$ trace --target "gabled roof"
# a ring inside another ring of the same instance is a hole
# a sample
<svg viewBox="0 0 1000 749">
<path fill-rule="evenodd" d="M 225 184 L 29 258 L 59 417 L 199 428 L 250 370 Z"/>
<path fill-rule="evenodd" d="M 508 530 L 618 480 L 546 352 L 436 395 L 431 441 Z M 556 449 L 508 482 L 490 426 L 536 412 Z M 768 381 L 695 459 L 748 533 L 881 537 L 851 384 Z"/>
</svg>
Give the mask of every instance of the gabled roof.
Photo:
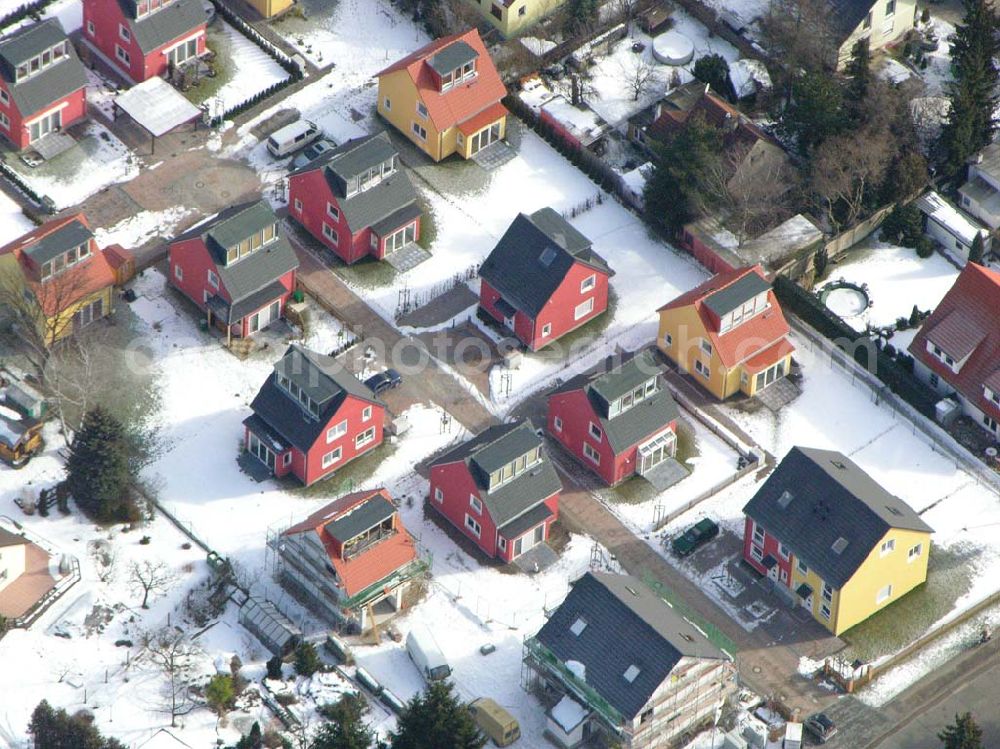
<svg viewBox="0 0 1000 749">
<path fill-rule="evenodd" d="M 50 220 L 28 233 L 0 248 L 0 257 L 10 254 L 17 260 L 28 286 L 34 294 L 45 314 L 51 316 L 99 290 L 113 285 L 115 281 L 114 273 L 103 251 L 99 249 L 92 252 L 90 258 L 67 269 L 41 283 L 38 268 L 56 254 L 55 249 L 64 246 L 64 251 L 85 241 L 82 237 L 91 236 L 85 215 L 81 212 Z M 77 244 L 67 240 L 71 236 Z"/>
<path fill-rule="evenodd" d="M 613 273 L 603 258 L 593 250 L 591 242 L 551 208 L 545 207 L 528 216 L 522 213 L 518 215 L 481 266 L 479 274 L 513 306 L 531 317 L 535 317 L 550 299 L 575 263 L 579 262 L 609 276 Z"/>
<path fill-rule="evenodd" d="M 284 536 L 306 533 L 315 533 L 328 555 L 330 561 L 344 585 L 347 596 L 352 596 L 377 583 L 417 559 L 415 544 L 399 518 L 388 491 L 381 489 L 361 491 L 344 495 L 283 532 Z M 338 545 L 395 515 L 394 524 L 397 532 L 349 559 L 342 559 L 333 543 Z"/>
<path fill-rule="evenodd" d="M 874 6 L 873 0 L 828 0 L 830 6 L 828 18 L 830 19 L 832 28 L 841 44 L 849 36 L 865 18 Z"/>
<path fill-rule="evenodd" d="M 499 527 L 517 518 L 560 490 L 563 486 L 545 452 L 542 441 L 530 420 L 523 420 L 490 427 L 435 460 L 433 467 L 463 461 L 480 491 L 480 497 L 494 522 Z M 532 469 L 521 474 L 489 493 L 489 474 L 537 447 L 541 447 L 541 462 Z"/>
<path fill-rule="evenodd" d="M 406 171 L 398 161 L 395 173 L 368 188 L 347 197 L 347 182 L 362 173 L 398 155 L 385 131 L 348 141 L 295 172 L 291 176 L 321 170 L 352 232 L 358 232 L 367 227 L 375 227 L 386 221 L 385 231 L 396 229 L 408 220 L 419 215 L 418 196 Z"/>
<path fill-rule="evenodd" d="M 744 513 L 787 546 L 799 558 L 835 589 L 839 589 L 852 578 L 872 551 L 890 529 L 896 528 L 928 533 L 933 531 L 904 501 L 888 492 L 850 459 L 840 452 L 794 446 L 744 508 Z"/>
<path fill-rule="evenodd" d="M 506 96 L 507 91 L 477 31 L 474 27 L 466 32 L 437 39 L 381 71 L 377 77 L 381 78 L 389 74 L 405 70 L 417 89 L 419 97 L 427 108 L 430 119 L 439 132 L 459 124 L 498 102 Z M 469 57 L 469 50 L 475 53 L 477 74 L 471 81 L 455 86 L 443 92 L 437 90 L 435 66 L 449 60 Z"/>
<path fill-rule="evenodd" d="M 292 343 L 275 366 L 275 372 L 268 377 L 251 404 L 254 414 L 285 441 L 303 451 L 307 451 L 325 431 L 329 423 L 345 401 L 351 396 L 380 405 L 381 403 L 368 388 L 349 372 L 335 359 L 309 350 Z M 307 393 L 319 406 L 319 418 L 312 417 L 287 393 L 275 383 L 278 371 L 289 376 L 294 374 L 296 383 L 307 388 Z M 250 416 L 244 423 L 254 418 Z"/>
<path fill-rule="evenodd" d="M 661 315 L 665 312 L 690 306 L 694 306 L 702 323 L 706 335 L 726 367 L 730 368 L 755 356 L 781 342 L 791 332 L 773 292 L 765 280 L 760 266 L 752 266 L 718 274 L 659 308 Z M 719 332 L 718 325 L 713 318 L 712 306 L 721 309 L 735 306 L 734 300 L 752 298 L 751 291 L 761 292 L 767 289 L 768 309 L 723 333 Z M 751 275 L 756 275 L 757 279 L 747 279 Z"/>
<path fill-rule="evenodd" d="M 650 350 L 644 350 L 629 360 L 604 373 L 584 374 L 575 377 L 553 390 L 549 396 L 583 389 L 614 453 L 619 454 L 656 433 L 661 431 L 679 417 L 679 410 L 671 394 L 662 384 L 658 375 L 660 368 Z M 637 404 L 611 418 L 607 416 L 609 404 L 652 378 L 656 378 L 657 391 Z"/>
<path fill-rule="evenodd" d="M 1000 384 L 1000 325 L 997 318 L 1000 307 L 1000 273 L 970 261 L 964 268 L 953 285 L 920 329 L 910 345 L 909 352 L 965 397 L 972 405 L 988 414 L 1000 415 L 1000 407 L 984 397 L 983 386 L 989 382 Z M 926 350 L 929 340 L 958 361 L 968 357 L 957 374 Z"/>
<path fill-rule="evenodd" d="M 561 662 L 576 661 L 584 666 L 586 683 L 628 720 L 634 718 L 683 657 L 721 660 L 726 656 L 707 640 L 705 636 L 668 606 L 636 577 L 598 572 L 589 572 L 574 583 L 568 595 L 536 635 L 536 639 L 553 653 Z M 626 671 L 633 677 L 631 681 L 625 678 Z M 578 619 L 584 624 L 581 631 Z"/>
<path fill-rule="evenodd" d="M 0 41 L 0 72 L 16 107 L 23 117 L 28 117 L 87 85 L 86 72 L 75 51 L 58 20 L 53 18 L 24 28 Z M 60 42 L 66 42 L 66 53 L 60 61 L 50 65 L 45 69 L 16 83 L 16 66 Z"/>
<path fill-rule="evenodd" d="M 230 296 L 232 306 L 272 284 L 285 274 L 298 268 L 298 259 L 287 240 L 277 217 L 266 201 L 261 200 L 229 207 L 175 237 L 172 244 L 193 239 L 200 239 L 207 250 L 223 285 Z M 230 265 L 226 265 L 226 249 L 271 224 L 277 226 L 276 237 L 273 241 Z"/>
<path fill-rule="evenodd" d="M 200 0 L 175 0 L 159 10 L 152 12 L 140 19 L 135 19 L 135 4 L 126 0 L 119 0 L 119 5 L 135 39 L 143 53 L 147 55 L 162 46 L 192 32 L 197 28 L 205 26 L 208 20 Z"/>
<path fill-rule="evenodd" d="M 7 547 L 19 545 L 28 544 L 29 542 L 27 538 L 21 535 L 19 535 L 0 527 L 0 547 Z"/>
</svg>

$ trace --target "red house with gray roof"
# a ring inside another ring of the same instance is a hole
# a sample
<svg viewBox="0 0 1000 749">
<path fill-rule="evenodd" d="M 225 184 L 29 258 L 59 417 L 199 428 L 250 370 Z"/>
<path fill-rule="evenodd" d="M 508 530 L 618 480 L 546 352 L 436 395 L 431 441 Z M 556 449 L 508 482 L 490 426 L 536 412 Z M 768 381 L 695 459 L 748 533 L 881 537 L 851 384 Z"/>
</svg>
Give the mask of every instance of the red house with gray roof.
<svg viewBox="0 0 1000 749">
<path fill-rule="evenodd" d="M 289 175 L 289 215 L 342 260 L 350 264 L 369 255 L 379 260 L 419 240 L 421 214 L 417 194 L 385 132 L 348 141 Z"/>
<path fill-rule="evenodd" d="M 914 374 L 942 397 L 954 396 L 965 414 L 994 436 L 1000 435 L 1000 323 L 997 318 L 1000 307 L 1000 273 L 975 263 L 968 263 L 938 306 L 922 326 L 908 348 L 915 361 Z"/>
<path fill-rule="evenodd" d="M 463 533 L 488 556 L 508 562 L 548 539 L 551 525 L 558 517 L 558 501 L 562 486 L 551 463 L 544 453 L 541 439 L 529 419 L 491 427 L 435 460 L 430 468 L 430 505 Z"/>
<path fill-rule="evenodd" d="M 206 53 L 206 29 L 208 17 L 200 0 L 83 0 L 83 40 L 125 78 L 137 84 L 154 76 L 164 76 L 173 68 Z"/>
<path fill-rule="evenodd" d="M 605 312 L 608 304 L 609 280 L 613 273 L 605 260 L 593 250 L 591 242 L 551 208 L 543 208 L 530 215 L 519 214 L 481 266 L 480 308 L 486 314 L 509 329 L 528 349 L 536 351 Z"/>
<path fill-rule="evenodd" d="M 58 19 L 49 19 L 26 27 L 0 40 L 0 133 L 18 149 L 25 149 L 49 133 L 60 131 L 84 119 L 87 113 L 85 90 L 87 83 L 85 70 Z"/>
<path fill-rule="evenodd" d="M 305 596 L 312 606 L 332 622 L 352 624 L 362 631 L 370 627 L 372 613 L 379 623 L 402 608 L 404 594 L 412 577 L 422 569 L 414 541 L 404 526 L 392 498 L 385 488 L 348 493 L 321 508 L 304 520 L 283 531 L 274 544 L 280 558 L 282 583 Z"/>
<path fill-rule="evenodd" d="M 244 421 L 244 449 L 277 477 L 293 475 L 306 486 L 328 477 L 353 459 L 374 449 L 382 443 L 385 408 L 375 395 L 337 360 L 292 343 L 278 362 L 250 405 L 254 413 Z"/>
</svg>

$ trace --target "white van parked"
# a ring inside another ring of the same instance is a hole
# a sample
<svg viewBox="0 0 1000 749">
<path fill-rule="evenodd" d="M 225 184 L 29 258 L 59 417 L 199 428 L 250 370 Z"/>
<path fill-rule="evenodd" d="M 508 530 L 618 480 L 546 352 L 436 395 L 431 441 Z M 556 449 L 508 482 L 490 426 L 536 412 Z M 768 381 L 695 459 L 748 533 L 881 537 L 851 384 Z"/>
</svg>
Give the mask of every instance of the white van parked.
<svg viewBox="0 0 1000 749">
<path fill-rule="evenodd" d="M 267 150 L 276 158 L 283 158 L 311 144 L 323 135 L 322 130 L 315 124 L 307 120 L 300 120 L 278 130 L 270 136 L 267 142 Z"/>
<path fill-rule="evenodd" d="M 412 660 L 426 680 L 433 681 L 444 679 L 451 675 L 451 669 L 431 632 L 424 627 L 417 626 L 413 628 L 407 636 L 406 645 L 407 650 Z"/>
</svg>

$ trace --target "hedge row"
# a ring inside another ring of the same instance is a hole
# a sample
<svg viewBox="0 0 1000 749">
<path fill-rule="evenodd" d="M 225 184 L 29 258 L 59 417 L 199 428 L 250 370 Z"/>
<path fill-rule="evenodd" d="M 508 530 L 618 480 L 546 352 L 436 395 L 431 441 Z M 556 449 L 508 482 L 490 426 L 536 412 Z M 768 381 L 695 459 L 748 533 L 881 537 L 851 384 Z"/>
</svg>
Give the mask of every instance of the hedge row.
<svg viewBox="0 0 1000 749">
<path fill-rule="evenodd" d="M 228 7 L 218 0 L 212 0 L 217 12 L 232 26 L 250 41 L 257 46 L 270 57 L 296 80 L 302 79 L 304 74 L 300 67 L 286 54 L 265 38 L 254 28 Z"/>
<path fill-rule="evenodd" d="M 1 17 L 0 18 L 0 30 L 4 29 L 21 21 L 30 16 L 35 16 L 39 14 L 47 7 L 52 4 L 55 0 L 35 0 L 20 6 L 13 11 Z"/>
<path fill-rule="evenodd" d="M 18 173 L 5 162 L 0 159 L 0 173 L 31 201 L 49 212 L 43 201 L 42 196 L 38 195 L 21 177 Z"/>
<path fill-rule="evenodd" d="M 252 96 L 246 100 L 226 110 L 220 115 L 213 117 L 209 124 L 213 127 L 220 126 L 225 120 L 233 118 L 254 107 L 262 101 L 295 82 L 294 77 L 288 77 L 281 81 L 274 84 Z"/>
<path fill-rule="evenodd" d="M 875 374 L 890 390 L 926 416 L 933 417 L 936 398 L 932 392 L 916 379 L 906 367 L 880 348 L 873 346 L 854 346 L 852 355 L 856 362 Z M 830 341 L 856 341 L 864 337 L 827 309 L 817 296 L 780 274 L 774 280 L 773 290 L 782 306 L 795 314 Z M 873 367 L 868 364 L 870 351 L 875 351 L 876 360 Z"/>
</svg>

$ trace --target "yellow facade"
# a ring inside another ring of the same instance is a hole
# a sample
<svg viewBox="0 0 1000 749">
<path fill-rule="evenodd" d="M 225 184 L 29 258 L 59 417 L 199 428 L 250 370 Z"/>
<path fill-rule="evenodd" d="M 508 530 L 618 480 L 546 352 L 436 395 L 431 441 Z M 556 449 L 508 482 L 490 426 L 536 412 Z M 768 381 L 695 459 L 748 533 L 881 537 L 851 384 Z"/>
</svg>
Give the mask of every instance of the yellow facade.
<svg viewBox="0 0 1000 749">
<path fill-rule="evenodd" d="M 270 18 L 279 14 L 285 11 L 294 5 L 294 0 L 246 0 L 263 18 Z"/>
<path fill-rule="evenodd" d="M 440 161 L 455 153 L 464 158 L 470 158 L 475 137 L 481 132 L 489 129 L 493 123 L 489 123 L 470 136 L 464 136 L 455 125 L 439 131 L 429 117 L 421 116 L 416 106 L 420 99 L 419 92 L 406 70 L 398 70 L 379 77 L 377 110 L 380 115 L 408 138 L 434 161 Z M 506 116 L 500 119 L 499 138 L 506 136 Z"/>
<path fill-rule="evenodd" d="M 730 367 L 725 365 L 712 345 L 700 316 L 693 305 L 661 310 L 659 327 L 656 344 L 661 351 L 682 370 L 688 373 L 707 390 L 722 401 L 738 392 L 752 397 L 758 390 L 755 376 L 747 372 L 742 362 Z M 791 363 L 791 352 L 780 360 L 783 373 L 788 373 Z"/>
<path fill-rule="evenodd" d="M 479 10 L 483 18 L 492 24 L 506 39 L 520 34 L 565 4 L 566 0 L 514 0 L 508 5 L 502 0 L 467 0 Z"/>
<path fill-rule="evenodd" d="M 49 345 L 72 335 L 76 332 L 74 328 L 73 316 L 82 308 L 101 300 L 103 307 L 103 318 L 111 314 L 113 297 L 113 286 L 108 286 L 89 295 L 69 306 L 60 314 L 47 318 L 45 322 L 45 328 Z"/>
<path fill-rule="evenodd" d="M 794 593 L 804 582 L 813 590 L 812 595 L 804 602 L 796 595 L 796 600 L 811 612 L 814 618 L 838 636 L 925 582 L 930 548 L 930 533 L 892 528 L 881 539 L 851 578 L 841 589 L 825 589 L 825 581 L 809 568 L 803 573 L 803 565 L 793 556 L 792 560 L 791 589 Z M 883 552 L 883 545 L 892 542 L 892 550 Z M 910 552 L 919 548 L 919 554 Z"/>
<path fill-rule="evenodd" d="M 853 48 L 858 40 L 867 38 L 870 50 L 875 52 L 898 40 L 909 30 L 913 28 L 916 17 L 917 5 L 915 0 L 875 0 L 868 14 L 839 47 L 837 65 L 838 70 L 843 69 L 851 57 Z M 886 13 L 891 9 L 893 13 Z"/>
</svg>

